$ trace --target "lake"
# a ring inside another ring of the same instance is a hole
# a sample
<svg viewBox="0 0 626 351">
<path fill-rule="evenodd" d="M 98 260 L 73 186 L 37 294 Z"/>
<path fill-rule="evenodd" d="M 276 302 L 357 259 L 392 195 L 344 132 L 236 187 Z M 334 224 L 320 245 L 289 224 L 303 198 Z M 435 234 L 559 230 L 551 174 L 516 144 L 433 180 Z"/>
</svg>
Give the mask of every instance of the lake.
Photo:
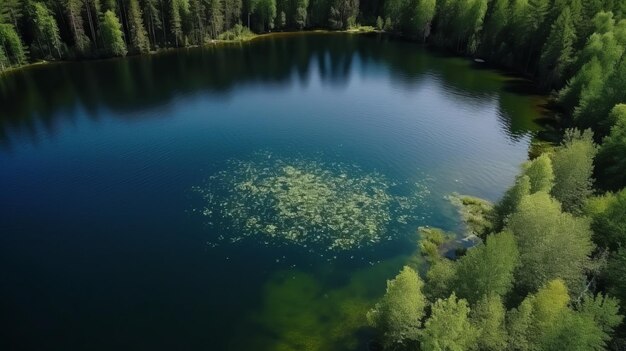
<svg viewBox="0 0 626 351">
<path fill-rule="evenodd" d="M 405 264 L 419 259 L 416 229 L 424 224 L 459 232 L 462 228 L 455 209 L 444 197 L 455 192 L 497 200 L 512 183 L 539 126 L 533 121 L 541 115 L 542 97 L 521 92 L 519 81 L 462 58 L 452 58 L 427 51 L 416 44 L 374 35 L 313 33 L 269 35 L 244 43 L 171 51 L 144 57 L 35 66 L 0 78 L 0 324 L 1 349 L 32 350 L 362 350 L 371 336 L 364 314 L 384 292 L 386 282 Z"/>
</svg>

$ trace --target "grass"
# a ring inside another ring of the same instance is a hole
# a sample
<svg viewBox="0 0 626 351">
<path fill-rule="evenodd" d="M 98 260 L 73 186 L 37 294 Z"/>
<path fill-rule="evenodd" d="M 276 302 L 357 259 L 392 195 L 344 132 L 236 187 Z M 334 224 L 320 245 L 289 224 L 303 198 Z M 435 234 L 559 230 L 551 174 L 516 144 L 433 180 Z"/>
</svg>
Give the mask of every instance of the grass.
<svg viewBox="0 0 626 351">
<path fill-rule="evenodd" d="M 482 238 L 493 230 L 493 225 L 491 219 L 493 212 L 493 204 L 486 200 L 471 196 L 463 195 L 454 193 L 448 197 L 452 204 L 456 206 L 466 226 L 466 236 L 470 236 L 475 235 Z"/>
</svg>

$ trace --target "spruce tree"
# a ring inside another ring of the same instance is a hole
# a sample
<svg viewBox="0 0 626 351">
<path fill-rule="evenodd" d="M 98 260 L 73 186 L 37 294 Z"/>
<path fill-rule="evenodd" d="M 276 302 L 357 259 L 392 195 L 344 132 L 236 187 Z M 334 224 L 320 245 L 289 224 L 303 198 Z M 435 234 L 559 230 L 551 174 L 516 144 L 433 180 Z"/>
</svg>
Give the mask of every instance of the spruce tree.
<svg viewBox="0 0 626 351">
<path fill-rule="evenodd" d="M 128 20 L 130 36 L 130 41 L 133 51 L 140 53 L 145 53 L 150 51 L 150 44 L 147 32 L 144 26 L 142 12 L 139 6 L 138 0 L 129 0 L 128 13 Z"/>
<path fill-rule="evenodd" d="M 118 18 L 113 11 L 107 10 L 104 15 L 104 16 L 101 28 L 102 33 L 101 33 L 106 54 L 112 56 L 126 56 L 127 50 L 123 37 L 122 26 Z"/>
<path fill-rule="evenodd" d="M 82 14 L 84 5 L 81 0 L 66 0 L 66 12 L 74 41 L 74 47 L 79 55 L 84 56 L 88 54 L 90 49 L 91 43 L 88 36 L 85 34 Z"/>
<path fill-rule="evenodd" d="M 40 45 L 41 50 L 47 50 L 50 57 L 62 58 L 62 54 L 61 51 L 62 45 L 59 28 L 52 12 L 48 9 L 44 3 L 40 2 L 35 2 L 33 5 L 33 16 L 32 21 L 34 26 L 36 39 Z M 45 48 L 41 45 L 45 44 Z M 45 54 L 43 51 L 41 54 Z"/>
<path fill-rule="evenodd" d="M 569 7 L 566 7 L 553 24 L 549 35 L 544 46 L 540 60 L 540 70 L 546 86 L 560 86 L 564 80 L 570 66 L 574 59 L 574 46 L 576 39 L 576 35 Z"/>
</svg>

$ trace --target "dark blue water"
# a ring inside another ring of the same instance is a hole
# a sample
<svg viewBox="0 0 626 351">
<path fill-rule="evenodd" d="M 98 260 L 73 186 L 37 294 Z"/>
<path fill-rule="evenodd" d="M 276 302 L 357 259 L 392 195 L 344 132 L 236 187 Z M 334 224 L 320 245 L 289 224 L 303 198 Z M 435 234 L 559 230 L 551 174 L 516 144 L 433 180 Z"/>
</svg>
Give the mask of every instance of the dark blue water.
<svg viewBox="0 0 626 351">
<path fill-rule="evenodd" d="M 359 349 L 368 335 L 364 313 L 384 290 L 385 282 L 416 252 L 415 233 L 418 225 L 433 225 L 456 231 L 460 225 L 454 209 L 443 197 L 455 191 L 496 200 L 510 184 L 526 156 L 541 98 L 515 93 L 515 81 L 465 60 L 430 53 L 413 44 L 381 38 L 338 34 L 309 34 L 268 36 L 245 44 L 176 51 L 145 57 L 35 67 L 0 78 L 0 324 L 0 347 L 9 350 L 170 350 L 174 349 L 295 350 Z M 285 160 L 357 167 L 363 175 L 378 172 L 394 184 L 419 184 L 428 189 L 408 225 L 395 226 L 392 239 L 341 252 L 277 241 L 265 245 L 263 237 L 251 236 L 232 244 L 228 239 L 211 246 L 220 232 L 237 238 L 237 229 L 211 225 L 197 210 L 207 205 L 191 188 L 206 185 L 212 175 L 228 171 L 233 160 L 272 165 L 261 154 Z"/>
</svg>

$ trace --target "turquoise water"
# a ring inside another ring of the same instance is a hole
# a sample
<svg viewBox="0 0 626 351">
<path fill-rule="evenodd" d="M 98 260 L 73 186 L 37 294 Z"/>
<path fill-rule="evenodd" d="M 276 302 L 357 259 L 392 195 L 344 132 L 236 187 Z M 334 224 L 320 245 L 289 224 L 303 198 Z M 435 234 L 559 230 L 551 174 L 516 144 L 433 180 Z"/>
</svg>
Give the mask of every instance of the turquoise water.
<svg viewBox="0 0 626 351">
<path fill-rule="evenodd" d="M 541 97 L 518 93 L 515 81 L 464 59 L 443 57 L 410 43 L 373 36 L 319 33 L 274 35 L 243 44 L 174 51 L 147 57 L 38 66 L 0 78 L 0 316 L 2 349 L 135 349 L 332 350 L 361 349 L 370 336 L 363 314 L 384 291 L 385 281 L 415 256 L 417 226 L 432 225 L 458 231 L 460 224 L 453 207 L 443 198 L 454 191 L 497 200 L 513 180 L 537 126 L 532 121 L 540 115 Z M 358 239 L 346 245 L 331 245 L 338 238 Z M 295 192 L 293 184 L 306 184 L 307 194 Z M 243 215 L 258 219 L 259 225 L 242 220 Z M 320 216 L 317 222 L 307 220 L 310 212 Z M 258 191 L 260 183 L 275 186 Z M 295 205 L 289 201 L 312 199 Z"/>
</svg>

